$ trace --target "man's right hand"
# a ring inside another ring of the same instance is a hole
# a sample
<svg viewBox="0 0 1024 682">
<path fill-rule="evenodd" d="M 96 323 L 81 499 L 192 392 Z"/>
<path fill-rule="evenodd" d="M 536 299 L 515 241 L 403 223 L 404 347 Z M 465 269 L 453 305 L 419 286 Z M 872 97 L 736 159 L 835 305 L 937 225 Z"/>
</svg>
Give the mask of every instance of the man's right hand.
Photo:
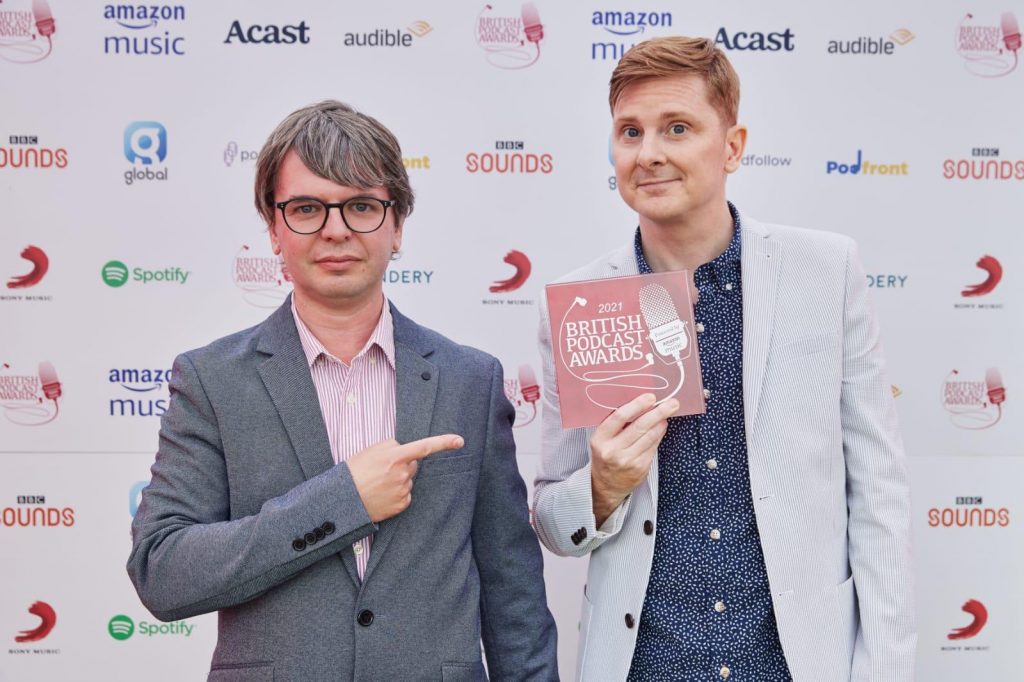
<svg viewBox="0 0 1024 682">
<path fill-rule="evenodd" d="M 598 529 L 623 501 L 647 476 L 655 454 L 667 429 L 667 419 L 679 409 L 678 400 L 671 399 L 655 407 L 656 397 L 652 394 L 644 394 L 618 408 L 595 429 L 590 440 L 593 510 Z"/>
<path fill-rule="evenodd" d="M 350 457 L 346 462 L 358 492 L 372 522 L 376 523 L 395 516 L 405 510 L 412 502 L 412 481 L 418 466 L 418 461 L 436 452 L 464 447 L 464 439 L 459 435 L 447 434 L 425 438 L 402 445 L 393 439 L 376 444 Z"/>
</svg>

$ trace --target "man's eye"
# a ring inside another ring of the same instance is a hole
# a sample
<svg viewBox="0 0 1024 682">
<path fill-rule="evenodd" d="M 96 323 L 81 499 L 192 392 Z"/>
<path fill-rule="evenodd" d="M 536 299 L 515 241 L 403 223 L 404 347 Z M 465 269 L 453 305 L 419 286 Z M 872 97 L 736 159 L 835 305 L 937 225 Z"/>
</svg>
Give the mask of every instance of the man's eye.
<svg viewBox="0 0 1024 682">
<path fill-rule="evenodd" d="M 640 136 L 640 131 L 633 127 L 627 127 L 623 132 L 625 137 L 630 138 L 636 138 Z"/>
<path fill-rule="evenodd" d="M 679 135 L 685 133 L 686 129 L 685 125 L 676 123 L 671 126 L 671 133 Z"/>
</svg>

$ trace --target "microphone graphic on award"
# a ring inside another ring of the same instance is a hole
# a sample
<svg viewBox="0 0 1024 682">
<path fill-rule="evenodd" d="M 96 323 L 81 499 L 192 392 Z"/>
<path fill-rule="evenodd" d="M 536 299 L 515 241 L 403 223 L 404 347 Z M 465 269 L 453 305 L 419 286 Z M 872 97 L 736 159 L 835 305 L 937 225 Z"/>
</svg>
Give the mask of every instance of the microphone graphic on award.
<svg viewBox="0 0 1024 682">
<path fill-rule="evenodd" d="M 556 377 L 563 429 L 597 425 L 615 409 L 643 393 L 654 393 L 659 404 L 671 398 L 679 399 L 680 407 L 677 416 L 703 413 L 705 409 L 697 348 L 691 336 L 694 325 L 688 272 L 672 272 L 556 284 L 546 286 L 549 310 Z"/>
</svg>

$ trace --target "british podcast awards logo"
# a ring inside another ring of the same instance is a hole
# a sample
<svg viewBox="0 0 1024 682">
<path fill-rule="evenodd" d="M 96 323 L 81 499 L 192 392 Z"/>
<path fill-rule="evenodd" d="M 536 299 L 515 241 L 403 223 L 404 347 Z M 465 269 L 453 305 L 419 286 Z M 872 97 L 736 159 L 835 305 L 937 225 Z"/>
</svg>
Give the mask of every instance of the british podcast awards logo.
<svg viewBox="0 0 1024 682">
<path fill-rule="evenodd" d="M 1004 12 L 1001 16 L 998 24 L 992 23 L 990 19 L 982 20 L 969 13 L 964 16 L 957 27 L 956 40 L 957 54 L 962 58 L 966 70 L 973 75 L 986 78 L 993 78 L 1005 76 L 1011 73 L 1017 68 L 1022 41 L 1019 25 L 1013 12 Z"/>
<path fill-rule="evenodd" d="M 533 65 L 539 60 L 545 31 L 537 9 L 533 2 L 523 3 L 518 14 L 498 13 L 491 4 L 486 4 L 477 17 L 475 36 L 478 47 L 484 51 L 487 61 L 493 66 L 503 69 L 523 69 Z"/>
<path fill-rule="evenodd" d="M 8 363 L 0 363 L 0 408 L 8 422 L 21 426 L 41 426 L 52 422 L 59 416 L 60 408 L 59 400 L 62 395 L 62 386 L 52 363 L 46 361 L 39 363 L 37 374 L 23 374 L 13 370 Z"/>
<path fill-rule="evenodd" d="M 990 428 L 999 423 L 1003 415 L 1003 405 L 1006 401 L 1007 393 L 1000 371 L 993 367 L 985 371 L 984 380 L 966 378 L 956 369 L 951 370 L 944 382 L 942 396 L 942 405 L 954 425 L 964 430 L 982 430 Z"/>
<path fill-rule="evenodd" d="M 538 415 L 538 409 L 537 405 L 541 397 L 541 388 L 534 370 L 530 365 L 526 363 L 519 365 L 517 374 L 513 376 L 506 375 L 504 379 L 504 391 L 507 398 L 514 408 L 516 413 L 513 428 L 521 428 L 533 423 Z"/>
<path fill-rule="evenodd" d="M 50 56 L 53 50 L 53 36 L 56 32 L 56 25 L 47 0 L 23 0 L 19 2 L 9 2 L 0 7 L 0 60 L 17 64 L 30 64 L 39 62 Z"/>
<path fill-rule="evenodd" d="M 242 296 L 247 304 L 260 308 L 278 308 L 291 290 L 291 280 L 284 262 L 276 256 L 261 255 L 248 245 L 243 244 L 237 252 L 233 261 L 231 277 L 234 284 L 242 292 Z"/>
</svg>

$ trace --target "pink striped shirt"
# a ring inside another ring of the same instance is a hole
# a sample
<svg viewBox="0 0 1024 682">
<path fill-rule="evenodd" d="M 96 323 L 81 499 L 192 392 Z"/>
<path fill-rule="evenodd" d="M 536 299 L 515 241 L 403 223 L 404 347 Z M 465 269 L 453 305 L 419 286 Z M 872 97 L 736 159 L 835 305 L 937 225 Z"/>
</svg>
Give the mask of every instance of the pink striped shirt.
<svg viewBox="0 0 1024 682">
<path fill-rule="evenodd" d="M 386 299 L 377 325 L 363 348 L 348 365 L 330 354 L 299 317 L 293 299 L 292 312 L 318 397 L 335 465 L 375 443 L 394 438 L 396 408 L 394 332 L 392 316 Z M 356 542 L 353 547 L 360 579 L 364 576 L 372 542 L 371 535 Z"/>
</svg>

